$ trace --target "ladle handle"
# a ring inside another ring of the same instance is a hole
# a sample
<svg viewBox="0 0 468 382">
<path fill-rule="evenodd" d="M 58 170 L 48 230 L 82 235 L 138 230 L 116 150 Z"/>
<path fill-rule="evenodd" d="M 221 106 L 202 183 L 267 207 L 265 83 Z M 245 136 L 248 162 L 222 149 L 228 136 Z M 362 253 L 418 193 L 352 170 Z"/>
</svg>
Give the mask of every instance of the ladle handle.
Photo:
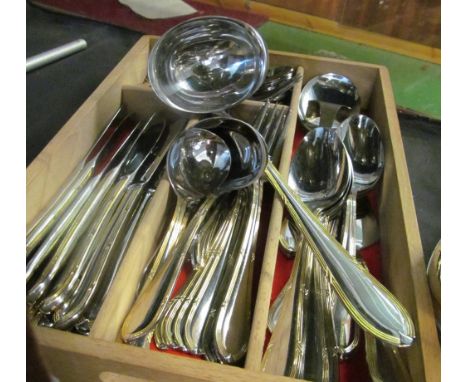
<svg viewBox="0 0 468 382">
<path fill-rule="evenodd" d="M 292 218 L 310 246 L 317 249 L 317 259 L 328 277 L 332 286 L 355 321 L 364 329 L 383 341 L 402 347 L 411 345 L 415 336 L 415 330 L 411 318 L 406 310 L 391 293 L 346 251 L 336 239 L 331 236 L 319 220 L 281 178 L 281 174 L 269 160 L 265 170 L 265 175 L 285 204 Z"/>
</svg>

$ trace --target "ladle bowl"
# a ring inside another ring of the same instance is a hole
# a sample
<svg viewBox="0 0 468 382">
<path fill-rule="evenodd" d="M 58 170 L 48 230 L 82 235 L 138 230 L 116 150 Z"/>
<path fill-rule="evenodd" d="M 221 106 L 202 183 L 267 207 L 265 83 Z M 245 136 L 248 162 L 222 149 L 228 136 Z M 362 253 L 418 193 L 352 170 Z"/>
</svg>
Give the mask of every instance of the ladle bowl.
<svg viewBox="0 0 468 382">
<path fill-rule="evenodd" d="M 199 113 L 219 112 L 231 107 L 252 95 L 262 84 L 266 75 L 268 64 L 268 55 L 266 45 L 257 31 L 247 23 L 226 17 L 208 16 L 189 20 L 181 23 L 169 30 L 157 41 L 150 54 L 148 62 L 148 79 L 155 93 L 165 104 L 181 111 Z"/>
<path fill-rule="evenodd" d="M 176 193 L 181 197 L 198 199 L 210 194 L 218 194 L 231 169 L 231 153 L 225 141 L 219 136 L 209 131 L 197 128 L 193 128 L 184 132 L 174 143 L 169 150 L 167 160 L 167 171 L 169 180 Z"/>
<path fill-rule="evenodd" d="M 224 182 L 217 187 L 213 187 L 213 184 L 207 184 L 195 191 L 193 187 L 187 188 L 194 191 L 193 197 L 195 197 L 197 192 L 205 195 L 216 193 L 224 193 L 243 188 L 252 184 L 262 176 L 267 163 L 267 151 L 265 142 L 262 136 L 251 126 L 247 123 L 238 119 L 223 117 L 215 117 L 202 120 L 193 126 L 193 129 L 217 136 L 224 142 L 229 149 L 231 163 L 229 171 L 224 179 Z M 189 172 L 196 171 L 192 168 L 187 168 L 187 178 L 194 175 Z M 189 130 L 183 136 L 192 139 L 193 136 Z M 200 147 L 203 147 L 203 135 L 200 134 L 198 138 L 200 139 Z M 183 156 L 190 153 L 182 153 Z"/>
</svg>

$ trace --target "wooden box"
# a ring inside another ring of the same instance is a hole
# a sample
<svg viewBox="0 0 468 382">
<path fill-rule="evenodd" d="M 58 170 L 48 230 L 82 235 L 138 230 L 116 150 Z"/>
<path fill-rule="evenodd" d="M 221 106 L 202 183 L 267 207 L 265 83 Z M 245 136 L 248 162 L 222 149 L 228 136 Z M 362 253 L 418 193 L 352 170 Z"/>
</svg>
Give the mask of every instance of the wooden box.
<svg viewBox="0 0 468 382">
<path fill-rule="evenodd" d="M 41 352 L 52 374 L 62 381 L 255 381 L 293 381 L 293 379 L 265 374 L 260 371 L 267 321 L 283 208 L 278 197 L 273 200 L 261 268 L 247 357 L 243 368 L 218 364 L 139 348 L 120 343 L 118 334 L 123 320 L 134 299 L 136 286 L 143 267 L 155 244 L 155 239 L 164 219 L 168 218 L 167 207 L 173 203 L 169 184 L 163 180 L 147 208 L 89 337 L 41 327 L 33 327 Z M 384 283 L 399 299 L 409 311 L 415 323 L 417 339 L 415 345 L 404 351 L 405 360 L 409 366 L 414 381 L 440 381 L 440 348 L 428 285 L 426 280 L 424 260 L 400 130 L 388 71 L 385 67 L 360 63 L 270 51 L 270 65 L 289 65 L 302 67 L 304 71 L 303 83 L 321 73 L 334 72 L 347 76 L 357 85 L 365 113 L 376 121 L 384 137 L 386 159 L 378 206 L 383 260 Z M 27 225 L 48 203 L 90 147 L 102 129 L 121 103 L 131 103 L 143 113 L 150 108 L 162 108 L 145 82 L 148 56 L 155 37 L 143 36 L 27 169 Z M 289 121 L 279 169 L 284 176 L 288 171 L 296 122 L 297 105 L 301 84 L 294 88 L 291 100 L 292 115 Z M 241 108 L 248 109 L 259 104 L 247 100 Z"/>
</svg>

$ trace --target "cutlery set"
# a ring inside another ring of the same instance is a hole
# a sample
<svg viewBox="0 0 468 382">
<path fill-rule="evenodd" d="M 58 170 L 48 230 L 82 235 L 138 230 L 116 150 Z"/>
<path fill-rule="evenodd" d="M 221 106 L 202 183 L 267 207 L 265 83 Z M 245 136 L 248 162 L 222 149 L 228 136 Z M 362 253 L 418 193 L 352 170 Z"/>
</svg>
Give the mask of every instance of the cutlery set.
<svg viewBox="0 0 468 382">
<path fill-rule="evenodd" d="M 216 362 L 241 365 L 247 352 L 253 312 L 254 270 L 265 182 L 270 184 L 285 205 L 288 215 L 282 224 L 280 242 L 284 254 L 295 260 L 290 278 L 270 308 L 267 325 L 272 335 L 263 357 L 262 370 L 269 373 L 316 381 L 339 381 L 339 360 L 347 359 L 363 340 L 372 380 L 410 380 L 397 348 L 411 346 L 416 333 L 409 313 L 387 289 L 371 275 L 356 250 L 378 241 L 378 225 L 366 202 L 366 194 L 378 184 L 384 170 L 383 138 L 375 121 L 361 113 L 359 91 L 350 79 L 334 72 L 314 76 L 302 89 L 298 112 L 301 127 L 307 131 L 292 158 L 287 180 L 276 170 L 291 114 L 286 102 L 294 86 L 302 81 L 302 71 L 290 66 L 268 67 L 268 53 L 261 35 L 246 23 L 223 17 L 202 17 L 181 23 L 164 34 L 153 47 L 148 60 L 148 80 L 156 96 L 171 109 L 185 116 L 171 122 L 157 113 L 144 120 L 122 105 L 57 196 L 28 229 L 26 244 L 27 301 L 30 318 L 38 324 L 88 335 L 125 254 L 138 224 L 162 177 L 168 179 L 178 201 L 157 247 L 141 275 L 137 294 L 121 328 L 121 341 L 137 346 L 180 350 Z M 236 118 L 235 107 L 250 98 L 256 105 L 248 119 Z M 385 379 L 382 375 L 382 364 L 394 366 L 386 369 Z"/>
</svg>

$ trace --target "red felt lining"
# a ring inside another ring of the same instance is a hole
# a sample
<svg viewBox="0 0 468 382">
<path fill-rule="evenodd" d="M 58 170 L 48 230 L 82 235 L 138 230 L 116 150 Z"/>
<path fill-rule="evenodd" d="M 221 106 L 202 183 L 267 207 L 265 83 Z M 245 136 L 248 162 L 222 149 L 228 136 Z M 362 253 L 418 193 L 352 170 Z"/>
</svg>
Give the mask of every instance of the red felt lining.
<svg viewBox="0 0 468 382">
<path fill-rule="evenodd" d="M 79 1 L 73 0 L 33 0 L 32 3 L 39 6 L 55 12 L 76 16 L 125 28 L 146 34 L 157 35 L 161 35 L 172 27 L 191 18 L 212 15 L 232 17 L 244 21 L 257 28 L 267 21 L 267 17 L 255 13 L 249 12 L 229 10 L 191 0 L 183 0 L 198 11 L 194 14 L 166 19 L 157 19 L 153 20 L 147 19 L 135 13 L 128 7 L 118 2 L 118 0 L 83 0 Z"/>
</svg>

